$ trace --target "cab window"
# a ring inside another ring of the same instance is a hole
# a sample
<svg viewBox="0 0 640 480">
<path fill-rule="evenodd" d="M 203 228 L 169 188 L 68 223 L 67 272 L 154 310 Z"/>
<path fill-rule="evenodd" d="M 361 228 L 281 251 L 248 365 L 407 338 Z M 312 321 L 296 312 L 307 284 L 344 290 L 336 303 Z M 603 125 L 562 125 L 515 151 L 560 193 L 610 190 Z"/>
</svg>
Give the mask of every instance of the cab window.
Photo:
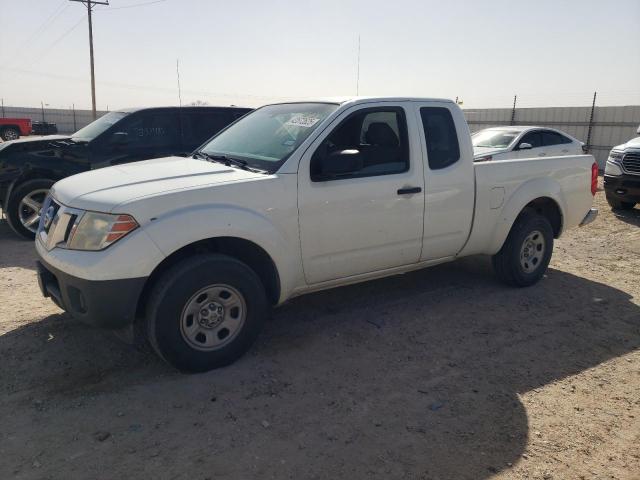
<svg viewBox="0 0 640 480">
<path fill-rule="evenodd" d="M 183 144 L 187 147 L 196 148 L 235 120 L 234 112 L 230 110 L 208 110 L 204 111 L 189 111 L 180 113 L 183 132 Z"/>
<path fill-rule="evenodd" d="M 141 147 L 169 147 L 179 145 L 179 126 L 177 114 L 174 112 L 158 112 L 150 111 L 148 112 L 141 112 L 130 116 L 123 120 L 117 131 L 126 133 L 127 146 L 132 148 Z"/>
<path fill-rule="evenodd" d="M 401 173 L 409 170 L 409 156 L 406 120 L 404 110 L 399 107 L 384 107 L 363 109 L 353 114 L 343 121 L 322 143 L 314 153 L 311 163 L 311 181 L 324 181 Z"/>
<path fill-rule="evenodd" d="M 541 133 L 537 131 L 535 132 L 530 132 L 524 135 L 522 139 L 521 139 L 518 144 L 527 143 L 531 144 L 532 148 L 537 148 L 543 146 Z"/>
</svg>

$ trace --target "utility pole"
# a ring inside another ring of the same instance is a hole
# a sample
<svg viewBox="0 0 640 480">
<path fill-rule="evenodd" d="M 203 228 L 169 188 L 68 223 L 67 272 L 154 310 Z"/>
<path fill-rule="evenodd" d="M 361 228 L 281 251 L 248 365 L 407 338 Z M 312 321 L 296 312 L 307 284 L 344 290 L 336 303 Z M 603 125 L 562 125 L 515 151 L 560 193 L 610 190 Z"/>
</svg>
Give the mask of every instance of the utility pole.
<svg viewBox="0 0 640 480">
<path fill-rule="evenodd" d="M 586 149 L 587 153 L 589 153 L 591 149 L 591 142 L 592 132 L 594 121 L 595 103 L 596 105 L 597 92 L 594 92 L 591 109 L 589 121 L 587 138 L 586 143 Z"/>
<path fill-rule="evenodd" d="M 357 68 L 356 89 L 356 96 L 360 95 L 359 94 L 359 88 L 360 68 L 360 52 L 361 46 L 360 35 L 358 35 L 358 40 L 357 61 Z"/>
<path fill-rule="evenodd" d="M 517 99 L 517 95 L 514 95 L 513 105 L 512 110 L 511 116 L 510 125 L 515 125 L 516 106 Z"/>
<path fill-rule="evenodd" d="M 109 5 L 108 1 L 84 0 L 69 0 L 71 1 L 83 3 L 87 8 L 88 17 L 89 37 L 90 63 L 91 79 L 92 107 L 92 113 L 94 121 L 97 117 L 96 110 L 95 77 L 94 64 L 92 20 L 92 12 L 93 6 L 97 4 L 102 5 Z"/>
</svg>

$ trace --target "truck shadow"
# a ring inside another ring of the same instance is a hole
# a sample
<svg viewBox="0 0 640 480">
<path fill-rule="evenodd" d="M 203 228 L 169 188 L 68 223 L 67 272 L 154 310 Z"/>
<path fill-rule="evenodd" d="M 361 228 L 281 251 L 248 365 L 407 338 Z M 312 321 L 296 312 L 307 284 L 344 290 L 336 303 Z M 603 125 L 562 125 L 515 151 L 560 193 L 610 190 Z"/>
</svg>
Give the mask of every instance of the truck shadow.
<svg viewBox="0 0 640 480">
<path fill-rule="evenodd" d="M 122 434 L 113 445 L 104 446 L 91 462 L 106 468 L 117 460 L 134 476 L 140 467 L 133 456 L 121 455 L 133 444 L 152 444 L 175 470 L 202 443 L 202 470 L 223 467 L 206 449 L 223 449 L 230 458 L 250 458 L 251 462 L 234 461 L 222 469 L 232 477 L 342 477 L 397 478 L 404 477 L 474 479 L 487 478 L 517 462 L 526 451 L 529 432 L 527 413 L 518 396 L 640 348 L 640 309 L 626 292 L 551 268 L 541 284 L 528 289 L 508 289 L 494 281 L 486 260 L 480 258 L 298 298 L 277 310 L 253 351 L 231 367 L 202 375 L 185 376 L 174 373 L 150 355 L 135 350 L 59 314 L 0 336 L 0 380 L 9 394 L 2 403 L 14 416 L 8 432 L 22 428 L 33 449 L 42 450 L 51 468 L 63 475 L 67 453 L 38 444 L 40 423 L 32 421 L 33 409 L 19 399 L 44 398 L 63 406 L 52 421 L 63 434 L 72 414 L 64 405 L 91 394 L 94 400 L 82 421 L 87 436 L 109 424 L 115 431 L 114 409 L 128 410 L 133 405 L 159 404 L 142 421 L 146 424 L 171 421 L 169 427 L 149 431 L 143 439 Z M 191 426 L 195 420 L 211 427 L 194 430 Z M 168 442 L 188 434 L 189 442 Z M 261 452 L 260 457 L 246 457 L 249 452 Z M 175 401 L 185 408 L 170 410 Z"/>
<path fill-rule="evenodd" d="M 617 210 L 613 211 L 614 216 L 618 219 L 623 221 L 631 225 L 638 226 L 640 227 L 640 208 L 636 207 L 636 208 L 629 210 Z"/>
</svg>

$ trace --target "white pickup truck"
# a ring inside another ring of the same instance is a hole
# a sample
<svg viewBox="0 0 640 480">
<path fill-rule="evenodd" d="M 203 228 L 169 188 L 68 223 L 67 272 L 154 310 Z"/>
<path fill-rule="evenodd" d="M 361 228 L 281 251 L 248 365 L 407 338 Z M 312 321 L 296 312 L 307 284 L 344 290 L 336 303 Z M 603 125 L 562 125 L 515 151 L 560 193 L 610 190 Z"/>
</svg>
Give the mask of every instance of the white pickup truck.
<svg viewBox="0 0 640 480">
<path fill-rule="evenodd" d="M 267 105 L 241 118 L 198 149 L 191 158 L 170 157 L 110 167 L 69 177 L 55 184 L 45 204 L 36 239 L 39 281 L 43 294 L 78 319 L 109 329 L 145 333 L 158 355 L 182 371 L 203 371 L 229 364 L 245 352 L 257 336 L 271 307 L 301 294 L 431 266 L 468 255 L 491 254 L 497 275 L 510 286 L 529 286 L 540 280 L 549 263 L 554 241 L 564 230 L 591 222 L 598 212 L 591 208 L 597 180 L 597 167 L 592 156 L 582 155 L 474 164 L 471 138 L 461 110 L 452 101 L 415 98 L 358 98 L 340 101 L 313 101 Z"/>
</svg>

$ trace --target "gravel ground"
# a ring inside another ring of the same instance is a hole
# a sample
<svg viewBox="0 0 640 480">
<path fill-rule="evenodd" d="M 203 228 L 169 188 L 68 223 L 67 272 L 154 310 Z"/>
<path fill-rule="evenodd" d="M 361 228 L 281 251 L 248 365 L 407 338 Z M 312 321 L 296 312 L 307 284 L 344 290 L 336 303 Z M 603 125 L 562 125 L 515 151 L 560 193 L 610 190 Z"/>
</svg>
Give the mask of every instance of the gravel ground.
<svg viewBox="0 0 640 480">
<path fill-rule="evenodd" d="M 601 214 L 593 225 L 569 232 L 557 242 L 549 273 L 538 285 L 527 289 L 509 289 L 496 282 L 486 258 L 467 259 L 419 272 L 301 297 L 276 310 L 252 352 L 232 366 L 206 374 L 186 376 L 176 373 L 148 353 L 136 351 L 106 333 L 89 328 L 68 317 L 37 292 L 33 244 L 15 239 L 5 222 L 0 220 L 0 419 L 0 479 L 62 479 L 369 478 L 464 479 L 639 479 L 640 469 L 640 209 L 614 216 L 599 193 L 596 200 Z"/>
</svg>

